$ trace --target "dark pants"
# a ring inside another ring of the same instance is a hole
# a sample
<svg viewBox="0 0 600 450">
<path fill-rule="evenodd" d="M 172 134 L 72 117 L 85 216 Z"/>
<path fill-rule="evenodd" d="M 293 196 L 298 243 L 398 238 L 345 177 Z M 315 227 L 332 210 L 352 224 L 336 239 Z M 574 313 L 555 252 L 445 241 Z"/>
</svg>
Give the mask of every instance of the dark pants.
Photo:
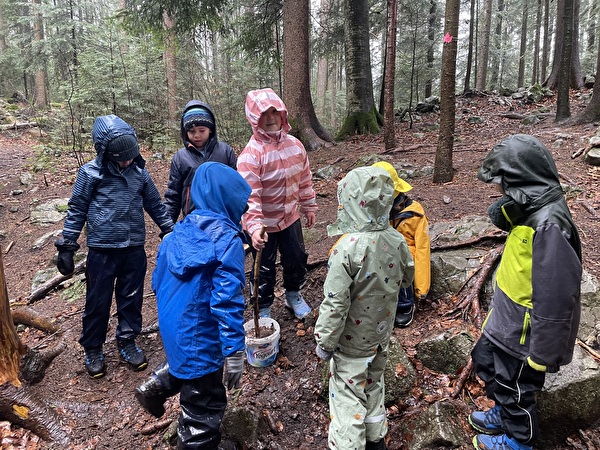
<svg viewBox="0 0 600 450">
<path fill-rule="evenodd" d="M 223 382 L 223 368 L 214 372 L 196 379 L 186 380 L 181 380 L 180 399 L 181 411 L 178 424 L 178 450 L 217 450 L 221 437 L 220 427 L 227 403 L 226 391 Z"/>
<path fill-rule="evenodd" d="M 399 292 L 397 304 L 397 312 L 408 312 L 414 304 L 414 290 L 412 285 L 406 288 L 401 288 Z"/>
<path fill-rule="evenodd" d="M 142 322 L 142 309 L 144 282 L 147 266 L 147 258 L 143 245 L 121 249 L 107 249 L 89 248 L 87 257 L 86 276 L 86 299 L 81 337 L 78 342 L 85 348 L 97 348 L 103 345 L 106 338 L 113 293 L 114 291 L 117 308 L 118 325 L 116 331 L 117 340 L 134 338 L 140 333 Z"/>
<path fill-rule="evenodd" d="M 538 413 L 536 403 L 536 393 L 542 389 L 545 379 L 545 373 L 532 369 L 527 363 L 508 354 L 495 345 L 483 334 L 472 351 L 475 372 L 479 378 L 485 382 L 485 389 L 487 397 L 493 400 L 500 407 L 503 429 L 507 435 L 524 444 L 531 445 L 537 438 L 539 434 L 539 428 Z"/>
<path fill-rule="evenodd" d="M 306 281 L 308 256 L 305 250 L 301 222 L 299 219 L 283 231 L 268 233 L 268 240 L 262 252 L 259 273 L 259 308 L 270 307 L 274 300 L 274 292 L 276 281 L 276 267 L 277 254 L 279 250 L 283 274 L 283 285 L 286 291 L 299 291 L 304 285 Z M 254 285 L 254 273 L 252 269 L 250 276 L 250 284 Z M 256 258 L 256 250 L 252 249 L 253 257 Z"/>
</svg>

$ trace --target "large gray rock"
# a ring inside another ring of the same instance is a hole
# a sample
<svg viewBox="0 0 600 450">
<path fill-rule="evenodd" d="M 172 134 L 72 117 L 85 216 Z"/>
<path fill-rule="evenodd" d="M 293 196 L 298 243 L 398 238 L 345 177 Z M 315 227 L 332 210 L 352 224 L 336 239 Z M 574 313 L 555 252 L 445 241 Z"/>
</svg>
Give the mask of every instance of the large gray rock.
<svg viewBox="0 0 600 450">
<path fill-rule="evenodd" d="M 467 365 L 475 340 L 469 333 L 460 331 L 454 331 L 450 330 L 441 334 L 424 338 L 417 346 L 417 359 L 421 361 L 425 366 L 432 370 L 450 375 L 454 375 L 458 370 Z"/>
<path fill-rule="evenodd" d="M 68 198 L 64 198 L 62 199 L 54 199 L 36 206 L 31 209 L 30 214 L 30 222 L 33 224 L 38 224 L 44 226 L 48 226 L 51 224 L 56 223 L 62 220 L 66 217 Z"/>
<path fill-rule="evenodd" d="M 408 445 L 408 450 L 414 450 L 444 448 L 467 448 L 467 443 L 470 442 L 472 436 L 467 435 L 464 430 L 463 422 L 469 413 L 463 403 L 456 401 L 449 400 L 447 401 L 439 401 L 431 405 L 419 414 L 412 416 L 408 416 L 402 425 L 402 433 Z"/>
<path fill-rule="evenodd" d="M 406 397 L 415 384 L 416 380 L 416 371 L 405 351 L 395 336 L 391 336 L 387 362 L 384 373 L 385 387 L 385 403 L 389 404 L 393 403 L 398 399 Z"/>
<path fill-rule="evenodd" d="M 573 361 L 569 365 L 562 367 L 558 373 L 547 375 L 544 387 L 538 398 L 538 405 L 540 413 L 540 444 L 538 448 L 544 448 L 548 445 L 563 441 L 568 435 L 591 425 L 600 418 L 600 366 L 596 360 L 576 344 Z"/>
</svg>

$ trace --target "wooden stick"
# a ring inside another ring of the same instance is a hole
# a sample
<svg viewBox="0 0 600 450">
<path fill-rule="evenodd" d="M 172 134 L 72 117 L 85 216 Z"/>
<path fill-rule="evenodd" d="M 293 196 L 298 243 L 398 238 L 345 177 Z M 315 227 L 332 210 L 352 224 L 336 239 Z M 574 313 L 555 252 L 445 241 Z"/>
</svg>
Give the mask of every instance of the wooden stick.
<svg viewBox="0 0 600 450">
<path fill-rule="evenodd" d="M 260 338 L 259 317 L 258 293 L 259 285 L 259 276 L 260 264 L 262 256 L 262 249 L 258 249 L 255 256 L 254 267 L 254 286 L 252 299 L 253 303 L 254 319 L 255 334 L 256 338 Z M 265 227 L 263 224 L 260 231 L 260 237 L 263 238 L 265 231 Z"/>
</svg>

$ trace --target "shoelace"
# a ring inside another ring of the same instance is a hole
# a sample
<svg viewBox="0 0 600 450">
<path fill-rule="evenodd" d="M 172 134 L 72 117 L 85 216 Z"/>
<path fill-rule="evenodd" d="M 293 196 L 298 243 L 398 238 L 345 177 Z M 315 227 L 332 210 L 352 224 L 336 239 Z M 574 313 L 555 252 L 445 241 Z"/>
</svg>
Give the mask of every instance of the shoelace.
<svg viewBox="0 0 600 450">
<path fill-rule="evenodd" d="M 128 357 L 131 357 L 140 353 L 141 351 L 134 341 L 126 343 L 126 345 L 121 348 L 121 352 Z"/>
</svg>

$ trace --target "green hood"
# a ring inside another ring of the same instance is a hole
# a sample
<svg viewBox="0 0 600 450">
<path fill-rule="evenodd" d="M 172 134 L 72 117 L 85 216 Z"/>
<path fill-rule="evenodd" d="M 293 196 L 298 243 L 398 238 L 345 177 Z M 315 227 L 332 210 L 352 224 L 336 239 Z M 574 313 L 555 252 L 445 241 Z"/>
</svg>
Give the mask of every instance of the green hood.
<svg viewBox="0 0 600 450">
<path fill-rule="evenodd" d="M 393 200 L 394 184 L 390 176 L 384 169 L 372 166 L 357 168 L 348 173 L 338 184 L 337 194 L 339 203 L 336 224 L 328 226 L 328 234 L 332 236 L 337 234 L 383 230 L 389 227 L 389 215 Z"/>
</svg>

